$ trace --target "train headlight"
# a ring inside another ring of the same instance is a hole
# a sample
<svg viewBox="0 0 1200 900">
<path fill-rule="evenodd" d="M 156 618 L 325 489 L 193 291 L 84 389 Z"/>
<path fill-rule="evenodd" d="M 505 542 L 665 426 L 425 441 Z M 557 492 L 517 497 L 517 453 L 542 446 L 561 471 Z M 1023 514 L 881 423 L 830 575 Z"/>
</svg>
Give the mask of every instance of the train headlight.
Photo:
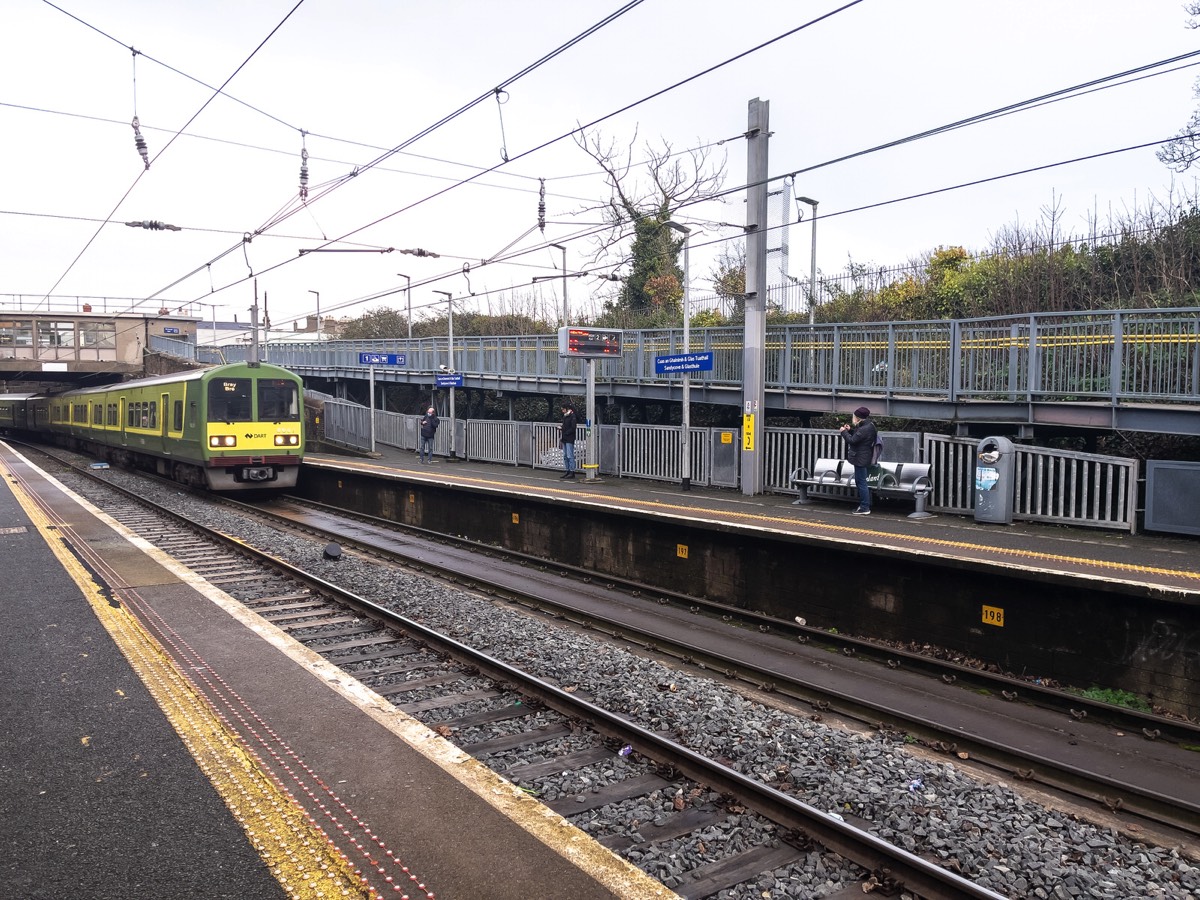
<svg viewBox="0 0 1200 900">
<path fill-rule="evenodd" d="M 275 435 L 274 440 L 275 446 L 299 446 L 299 436 L 289 434 L 287 435 Z"/>
<path fill-rule="evenodd" d="M 209 446 L 216 449 L 234 447 L 237 445 L 237 440 L 235 435 L 212 435 L 209 439 Z"/>
</svg>

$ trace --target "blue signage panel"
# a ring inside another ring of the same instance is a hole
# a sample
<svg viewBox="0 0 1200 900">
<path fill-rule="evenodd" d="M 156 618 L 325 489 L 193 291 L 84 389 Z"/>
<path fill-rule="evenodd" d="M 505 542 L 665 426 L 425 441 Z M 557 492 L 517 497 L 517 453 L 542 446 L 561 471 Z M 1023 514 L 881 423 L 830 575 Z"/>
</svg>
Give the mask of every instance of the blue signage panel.
<svg viewBox="0 0 1200 900">
<path fill-rule="evenodd" d="M 372 353 L 364 352 L 360 352 L 359 357 L 359 361 L 360 365 L 387 365 L 402 366 L 406 365 L 406 354 Z"/>
<path fill-rule="evenodd" d="M 435 376 L 435 383 L 437 387 L 463 387 L 463 376 L 460 374 L 439 374 Z"/>
<path fill-rule="evenodd" d="M 655 374 L 670 374 L 697 371 L 711 371 L 713 367 L 713 352 L 705 352 L 704 353 L 684 354 L 672 356 L 655 356 Z"/>
<path fill-rule="evenodd" d="M 166 334 L 179 334 L 181 330 L 177 327 L 166 326 L 162 331 Z"/>
</svg>

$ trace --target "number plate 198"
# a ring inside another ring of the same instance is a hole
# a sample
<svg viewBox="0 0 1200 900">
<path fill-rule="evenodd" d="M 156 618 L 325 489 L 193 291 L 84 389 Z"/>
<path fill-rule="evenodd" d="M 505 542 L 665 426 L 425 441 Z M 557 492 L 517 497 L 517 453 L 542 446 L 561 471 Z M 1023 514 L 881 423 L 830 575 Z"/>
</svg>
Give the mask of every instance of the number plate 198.
<svg viewBox="0 0 1200 900">
<path fill-rule="evenodd" d="M 982 623 L 1002 627 L 1004 626 L 1004 612 L 1003 608 L 992 607 L 986 605 L 982 607 Z"/>
</svg>

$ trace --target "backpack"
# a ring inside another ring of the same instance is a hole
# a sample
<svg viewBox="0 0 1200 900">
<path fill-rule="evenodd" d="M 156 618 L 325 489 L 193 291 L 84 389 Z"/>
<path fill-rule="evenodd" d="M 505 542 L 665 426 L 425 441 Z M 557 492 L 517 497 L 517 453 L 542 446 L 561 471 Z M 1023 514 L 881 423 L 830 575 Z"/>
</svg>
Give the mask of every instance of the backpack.
<svg viewBox="0 0 1200 900">
<path fill-rule="evenodd" d="M 876 441 L 873 446 L 871 465 L 873 466 L 878 465 L 880 459 L 882 455 L 884 445 L 882 438 L 877 436 Z"/>
</svg>

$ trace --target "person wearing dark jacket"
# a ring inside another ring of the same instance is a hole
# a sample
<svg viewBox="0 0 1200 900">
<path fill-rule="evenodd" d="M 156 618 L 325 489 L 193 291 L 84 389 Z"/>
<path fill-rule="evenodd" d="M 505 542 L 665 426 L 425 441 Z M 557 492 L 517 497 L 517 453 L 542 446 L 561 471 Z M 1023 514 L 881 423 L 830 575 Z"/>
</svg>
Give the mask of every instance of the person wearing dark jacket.
<svg viewBox="0 0 1200 900">
<path fill-rule="evenodd" d="M 420 420 L 419 427 L 420 431 L 419 452 L 419 461 L 423 464 L 432 464 L 432 452 L 435 435 L 440 423 L 435 408 L 431 406 Z"/>
<path fill-rule="evenodd" d="M 867 481 L 870 467 L 875 463 L 873 457 L 877 436 L 877 430 L 870 418 L 870 410 L 865 407 L 859 407 L 854 411 L 851 424 L 843 424 L 840 429 L 840 434 L 847 444 L 846 458 L 854 467 L 855 481 L 859 498 L 859 505 L 854 511 L 854 515 L 869 515 L 871 511 L 871 496 Z"/>
<path fill-rule="evenodd" d="M 559 479 L 572 480 L 576 479 L 575 462 L 575 445 L 577 434 L 577 416 L 573 407 L 565 403 L 562 407 L 563 417 L 560 440 L 563 449 L 564 473 Z"/>
</svg>

